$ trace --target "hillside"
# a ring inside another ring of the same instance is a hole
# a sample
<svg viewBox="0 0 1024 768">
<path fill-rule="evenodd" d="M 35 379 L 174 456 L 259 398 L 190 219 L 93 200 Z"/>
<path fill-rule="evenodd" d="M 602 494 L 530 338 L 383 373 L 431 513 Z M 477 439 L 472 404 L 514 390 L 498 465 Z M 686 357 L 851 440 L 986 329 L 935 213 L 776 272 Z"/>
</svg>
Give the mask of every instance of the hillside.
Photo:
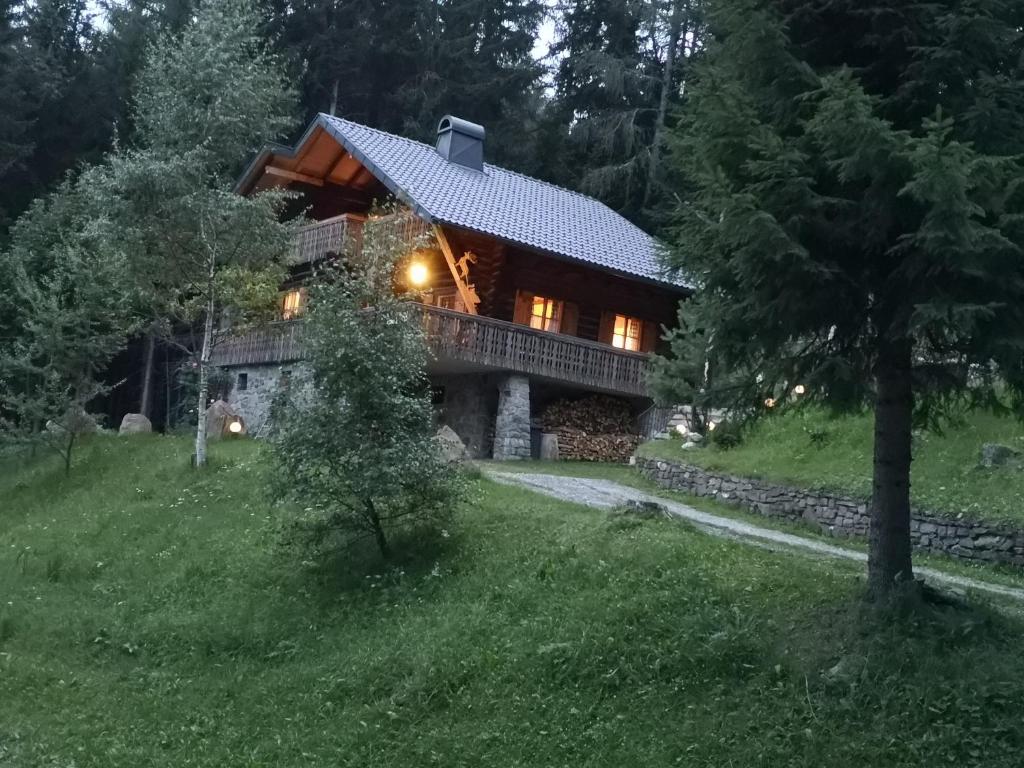
<svg viewBox="0 0 1024 768">
<path fill-rule="evenodd" d="M 197 474 L 187 467 L 188 440 L 156 437 L 99 438 L 86 445 L 68 480 L 49 460 L 0 469 L 0 765 L 149 766 L 614 766 L 1017 766 L 1023 745 L 1024 660 L 1019 653 L 1024 624 L 979 607 L 925 607 L 916 617 L 870 616 L 858 608 L 859 570 L 710 538 L 677 523 L 617 518 L 481 480 L 474 506 L 458 515 L 447 536 L 419 537 L 391 567 L 360 556 L 327 564 L 310 562 L 280 542 L 286 510 L 267 503 L 260 452 L 250 441 L 216 445 L 210 470 Z"/>
<path fill-rule="evenodd" d="M 740 446 L 725 450 L 713 446 L 698 451 L 681 451 L 679 440 L 658 441 L 641 446 L 642 454 L 679 460 L 740 475 L 770 479 L 803 487 L 828 489 L 867 499 L 871 492 L 873 420 L 869 414 L 834 417 L 813 408 L 766 418 L 747 431 Z M 922 508 L 982 519 L 1024 521 L 1024 471 L 1007 468 L 985 470 L 977 467 L 982 443 L 1001 443 L 1024 450 L 1024 425 L 1014 419 L 983 412 L 971 415 L 964 423 L 939 433 L 915 432 L 911 488 L 912 502 Z"/>
</svg>

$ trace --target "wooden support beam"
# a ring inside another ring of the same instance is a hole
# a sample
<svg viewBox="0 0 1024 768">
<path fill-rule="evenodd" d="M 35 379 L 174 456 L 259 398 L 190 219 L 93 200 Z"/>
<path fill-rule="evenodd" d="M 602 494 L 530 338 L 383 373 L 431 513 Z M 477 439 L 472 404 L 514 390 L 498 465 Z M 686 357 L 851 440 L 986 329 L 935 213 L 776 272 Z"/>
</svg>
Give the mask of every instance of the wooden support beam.
<svg viewBox="0 0 1024 768">
<path fill-rule="evenodd" d="M 323 179 L 296 172 L 283 169 L 271 166 L 266 166 L 264 173 L 267 175 L 287 180 L 308 184 L 319 187 L 324 185 Z"/>
<path fill-rule="evenodd" d="M 477 315 L 477 305 L 480 301 L 472 287 L 467 285 L 463 279 L 458 268 L 449 242 L 442 228 L 435 224 L 432 229 L 450 270 L 460 296 L 469 314 Z"/>
</svg>

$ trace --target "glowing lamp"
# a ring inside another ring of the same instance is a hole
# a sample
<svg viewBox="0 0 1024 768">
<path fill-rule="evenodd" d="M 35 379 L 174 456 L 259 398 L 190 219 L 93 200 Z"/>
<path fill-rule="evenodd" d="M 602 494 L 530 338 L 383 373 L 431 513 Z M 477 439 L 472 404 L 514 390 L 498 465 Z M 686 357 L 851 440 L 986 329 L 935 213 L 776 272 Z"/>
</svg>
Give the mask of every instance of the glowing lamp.
<svg viewBox="0 0 1024 768">
<path fill-rule="evenodd" d="M 794 387 L 794 393 L 798 395 L 803 395 L 806 391 L 805 385 L 799 384 Z"/>
<path fill-rule="evenodd" d="M 429 272 L 427 266 L 421 262 L 413 262 L 410 266 L 408 272 L 409 282 L 416 287 L 421 287 L 427 284 L 429 277 Z"/>
<path fill-rule="evenodd" d="M 714 431 L 717 425 L 715 421 L 709 421 L 707 425 L 708 432 L 709 431 Z"/>
<path fill-rule="evenodd" d="M 768 409 L 774 408 L 776 404 L 776 400 L 770 397 L 765 399 L 764 404 Z"/>
<path fill-rule="evenodd" d="M 229 424 L 228 428 L 231 433 L 236 434 L 241 433 L 243 427 L 242 423 L 238 420 L 234 420 Z"/>
</svg>

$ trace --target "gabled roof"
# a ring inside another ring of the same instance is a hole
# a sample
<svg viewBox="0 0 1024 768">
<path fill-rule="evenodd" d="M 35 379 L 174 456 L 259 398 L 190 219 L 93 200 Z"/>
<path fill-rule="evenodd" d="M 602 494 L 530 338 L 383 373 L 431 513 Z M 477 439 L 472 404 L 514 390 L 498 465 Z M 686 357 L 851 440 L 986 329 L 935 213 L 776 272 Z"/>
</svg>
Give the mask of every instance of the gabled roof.
<svg viewBox="0 0 1024 768">
<path fill-rule="evenodd" d="M 430 145 L 321 113 L 294 149 L 287 150 L 279 146 L 268 146 L 246 171 L 236 188 L 245 189 L 256 171 L 274 155 L 296 157 L 306 139 L 321 127 L 401 200 L 428 222 L 449 225 L 491 235 L 501 240 L 615 272 L 682 288 L 689 287 L 666 274 L 659 259 L 660 246 L 654 238 L 594 198 L 486 163 L 481 172 L 447 160 Z"/>
</svg>

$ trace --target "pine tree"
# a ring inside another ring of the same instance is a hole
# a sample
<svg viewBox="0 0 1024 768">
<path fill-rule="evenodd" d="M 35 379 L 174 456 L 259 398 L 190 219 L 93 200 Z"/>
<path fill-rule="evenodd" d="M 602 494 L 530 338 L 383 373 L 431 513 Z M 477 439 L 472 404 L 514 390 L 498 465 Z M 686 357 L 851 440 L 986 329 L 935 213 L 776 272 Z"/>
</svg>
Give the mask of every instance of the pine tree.
<svg viewBox="0 0 1024 768">
<path fill-rule="evenodd" d="M 1024 93 L 1020 52 L 1024 46 L 1024 5 L 997 0 L 916 2 L 775 0 L 720 0 L 711 16 L 714 40 L 690 90 L 687 113 L 673 144 L 674 163 L 689 185 L 677 212 L 674 262 L 699 280 L 699 290 L 715 298 L 705 322 L 725 363 L 748 366 L 757 373 L 732 400 L 749 407 L 803 384 L 812 399 L 850 408 L 867 403 L 875 412 L 874 465 L 869 567 L 870 591 L 883 596 L 911 575 L 909 487 L 912 427 L 933 425 L 960 407 L 1003 402 L 1020 408 L 1024 373 L 1020 351 L 1024 336 L 1024 244 L 1021 152 L 1024 148 Z"/>
</svg>

